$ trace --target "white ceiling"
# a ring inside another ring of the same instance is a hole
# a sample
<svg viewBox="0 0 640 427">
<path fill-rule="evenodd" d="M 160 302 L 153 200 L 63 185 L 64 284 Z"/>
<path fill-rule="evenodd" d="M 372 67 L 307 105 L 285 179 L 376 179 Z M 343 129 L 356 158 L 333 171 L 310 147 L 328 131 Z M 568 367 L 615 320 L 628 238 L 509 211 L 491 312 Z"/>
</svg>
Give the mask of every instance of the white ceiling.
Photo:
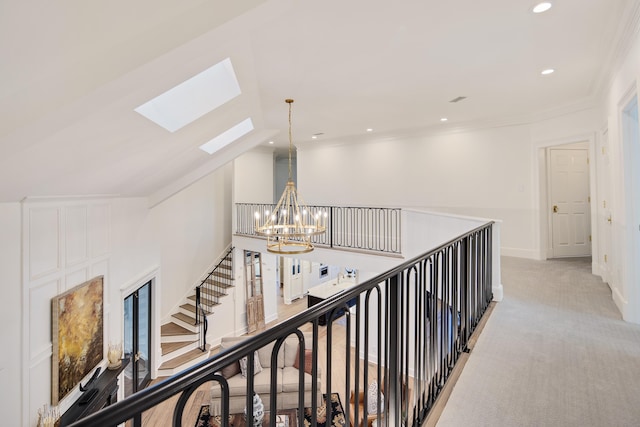
<svg viewBox="0 0 640 427">
<path fill-rule="evenodd" d="M 413 0 L 393 2 L 379 0 L 319 1 L 273 0 L 181 0 L 152 0 L 93 2 L 58 0 L 54 2 L 0 2 L 0 201 L 16 201 L 28 196 L 54 196 L 104 194 L 147 197 L 157 202 L 247 150 L 273 139 L 279 147 L 287 145 L 287 98 L 294 98 L 293 127 L 295 144 L 311 143 L 311 134 L 324 133 L 314 144 L 339 139 L 344 141 L 401 132 L 434 131 L 464 126 L 529 120 L 549 112 L 592 105 L 606 83 L 624 34 L 639 0 L 555 0 L 551 11 L 535 16 L 531 0 Z M 243 94 L 172 134 L 133 111 L 137 106 L 230 56 Z M 211 157 L 197 147 L 249 116 L 256 130 Z M 545 67 L 558 70 L 550 76 L 539 75 Z M 469 97 L 460 103 L 447 102 L 458 96 Z"/>
</svg>

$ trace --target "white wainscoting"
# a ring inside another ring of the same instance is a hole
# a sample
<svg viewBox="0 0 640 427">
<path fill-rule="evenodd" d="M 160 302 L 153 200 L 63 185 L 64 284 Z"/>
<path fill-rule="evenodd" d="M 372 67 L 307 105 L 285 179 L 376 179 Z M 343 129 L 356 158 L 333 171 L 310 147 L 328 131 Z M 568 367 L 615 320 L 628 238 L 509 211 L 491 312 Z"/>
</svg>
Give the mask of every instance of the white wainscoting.
<svg viewBox="0 0 640 427">
<path fill-rule="evenodd" d="M 104 315 L 105 337 L 109 337 L 109 263 L 111 248 L 111 209 L 109 201 L 92 199 L 54 200 L 25 199 L 22 203 L 22 229 L 23 251 L 22 255 L 23 355 L 30 357 L 23 366 L 22 414 L 23 424 L 27 426 L 36 426 L 38 409 L 51 402 L 51 365 L 52 347 L 51 298 L 98 275 L 104 275 Z M 79 394 L 77 388 L 58 404 L 62 413 L 71 406 Z"/>
</svg>

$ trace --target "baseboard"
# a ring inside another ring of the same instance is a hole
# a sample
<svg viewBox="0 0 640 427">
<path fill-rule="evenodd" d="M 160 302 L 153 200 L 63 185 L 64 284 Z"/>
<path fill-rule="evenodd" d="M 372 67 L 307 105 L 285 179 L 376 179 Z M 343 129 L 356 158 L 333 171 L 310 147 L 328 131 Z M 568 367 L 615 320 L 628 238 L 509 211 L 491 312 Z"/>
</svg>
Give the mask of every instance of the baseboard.
<svg viewBox="0 0 640 427">
<path fill-rule="evenodd" d="M 501 246 L 501 256 L 509 256 L 513 257 L 531 259 L 536 260 L 540 260 L 540 257 L 537 251 L 528 249 L 512 248 Z"/>
<path fill-rule="evenodd" d="M 612 299 L 622 315 L 624 320 L 625 316 L 626 310 L 628 310 L 628 302 L 620 292 L 618 288 L 616 287 L 612 287 Z"/>
<path fill-rule="evenodd" d="M 497 302 L 499 302 L 503 300 L 503 293 L 504 289 L 502 284 L 500 282 L 500 284 L 496 286 L 492 286 L 492 291 L 493 297 L 492 301 Z"/>
<path fill-rule="evenodd" d="M 277 313 L 273 314 L 272 315 L 265 318 L 265 324 L 267 324 L 271 322 L 276 321 L 278 318 Z"/>
</svg>

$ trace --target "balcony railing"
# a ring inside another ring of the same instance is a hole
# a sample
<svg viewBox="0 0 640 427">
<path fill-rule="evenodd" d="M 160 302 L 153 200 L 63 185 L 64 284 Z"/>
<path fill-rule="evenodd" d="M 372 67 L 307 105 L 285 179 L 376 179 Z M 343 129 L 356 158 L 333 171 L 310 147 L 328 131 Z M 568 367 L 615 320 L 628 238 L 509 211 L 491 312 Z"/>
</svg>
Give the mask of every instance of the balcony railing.
<svg viewBox="0 0 640 427">
<path fill-rule="evenodd" d="M 328 421 L 332 419 L 328 395 L 338 393 L 341 398 L 346 425 L 362 426 L 363 413 L 359 406 L 348 404 L 352 392 L 356 403 L 363 394 L 363 408 L 367 408 L 368 398 L 365 387 L 375 379 L 380 385 L 379 399 L 384 392 L 384 405 L 369 417 L 378 418 L 378 425 L 419 426 L 426 418 L 448 379 L 459 357 L 467 348 L 469 338 L 492 300 L 492 223 L 487 223 L 368 281 L 343 291 L 274 327 L 239 344 L 181 373 L 77 422 L 74 426 L 113 426 L 130 419 L 174 396 L 179 396 L 173 408 L 172 426 L 182 426 L 189 397 L 203 384 L 221 386 L 219 405 L 222 425 L 228 425 L 229 401 L 229 387 L 226 379 L 220 375 L 222 369 L 246 356 L 248 369 L 245 391 L 246 407 L 251 408 L 254 385 L 253 360 L 256 351 L 267 346 L 273 346 L 271 353 L 272 367 L 276 364 L 280 348 L 287 337 L 293 336 L 303 344 L 306 338 L 300 331 L 308 331 L 312 361 L 311 375 L 299 370 L 298 383 L 297 417 L 299 425 L 304 425 L 304 380 L 315 385 L 319 378 L 327 398 L 319 403 L 317 387 L 311 387 L 310 425 L 316 427 L 317 405 L 326 405 Z M 269 392 L 262 392 L 271 402 L 265 409 L 275 413 L 278 399 L 276 374 L 272 372 Z M 300 352 L 298 363 L 304 366 L 304 354 Z M 327 326 L 320 326 L 320 319 L 328 319 Z M 271 417 L 269 426 L 275 427 L 275 417 Z M 246 424 L 253 425 L 250 412 Z M 340 354 L 336 353 L 338 348 L 345 348 Z"/>
<path fill-rule="evenodd" d="M 401 208 L 363 207 L 309 206 L 311 218 L 317 213 L 327 213 L 327 231 L 319 236 L 313 236 L 312 241 L 316 246 L 364 251 L 374 253 L 381 253 L 395 255 L 401 254 Z M 260 204 L 238 203 L 236 207 L 236 234 L 241 235 L 258 237 L 255 231 L 255 213 L 271 212 L 276 206 L 272 204 Z"/>
</svg>

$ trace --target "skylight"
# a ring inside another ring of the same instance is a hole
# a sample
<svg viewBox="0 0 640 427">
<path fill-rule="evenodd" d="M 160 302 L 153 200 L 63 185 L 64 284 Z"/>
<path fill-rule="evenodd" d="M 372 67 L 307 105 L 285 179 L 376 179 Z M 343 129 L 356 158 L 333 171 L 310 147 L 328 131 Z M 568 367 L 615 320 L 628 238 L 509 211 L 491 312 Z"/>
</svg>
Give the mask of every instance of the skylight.
<svg viewBox="0 0 640 427">
<path fill-rule="evenodd" d="M 174 132 L 229 101 L 239 95 L 241 91 L 230 59 L 227 58 L 136 108 L 134 110 L 169 131 Z"/>
<path fill-rule="evenodd" d="M 548 10 L 552 7 L 552 2 L 548 2 L 544 1 L 546 2 L 541 2 L 535 5 L 532 10 L 535 13 L 542 13 Z"/>
<path fill-rule="evenodd" d="M 253 130 L 254 128 L 251 118 L 247 118 L 241 122 L 199 147 L 201 149 L 209 154 L 212 154 Z"/>
</svg>

